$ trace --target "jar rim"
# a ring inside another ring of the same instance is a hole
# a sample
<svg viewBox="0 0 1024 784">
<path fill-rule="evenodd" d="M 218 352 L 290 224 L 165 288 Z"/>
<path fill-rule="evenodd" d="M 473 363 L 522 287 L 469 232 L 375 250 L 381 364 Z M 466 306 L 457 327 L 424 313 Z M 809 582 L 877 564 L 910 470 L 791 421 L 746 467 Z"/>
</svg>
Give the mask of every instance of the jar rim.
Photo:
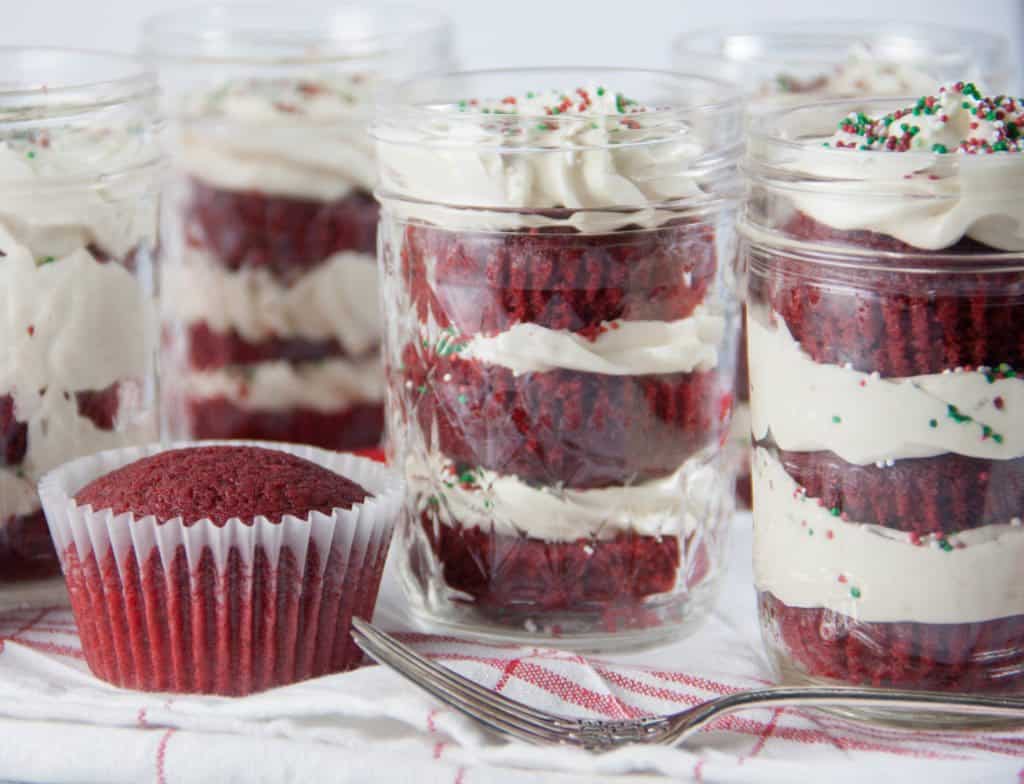
<svg viewBox="0 0 1024 784">
<path fill-rule="evenodd" d="M 719 149 L 738 146 L 741 140 L 741 116 L 747 94 L 730 82 L 700 74 L 681 73 L 667 70 L 594 66 L 527 67 L 457 71 L 413 78 L 383 88 L 379 94 L 376 118 L 371 127 L 371 135 L 379 142 L 427 147 L 466 146 L 465 140 L 453 143 L 443 135 L 411 140 L 393 132 L 422 126 L 429 121 L 443 118 L 450 125 L 461 128 L 494 124 L 497 117 L 512 123 L 543 121 L 553 127 L 577 127 L 593 122 L 594 114 L 564 114 L 556 116 L 541 113 L 499 115 L 474 112 L 447 111 L 461 99 L 502 96 L 516 93 L 498 90 L 493 96 L 480 96 L 464 93 L 459 96 L 446 94 L 445 90 L 460 83 L 529 79 L 534 87 L 570 76 L 568 83 L 559 85 L 560 89 L 573 89 L 588 80 L 603 80 L 610 85 L 615 85 L 615 77 L 657 81 L 673 84 L 676 90 L 688 89 L 696 100 L 679 104 L 649 107 L 641 115 L 667 132 L 654 138 L 615 143 L 617 149 L 676 141 L 685 133 L 689 120 L 721 113 L 733 113 L 737 120 L 733 128 L 725 128 Z M 502 144 L 489 144 L 486 149 L 496 152 L 556 152 L 607 149 L 607 144 L 590 145 L 575 143 L 553 146 Z M 698 97 L 697 87 L 714 92 L 715 98 Z"/>
<path fill-rule="evenodd" d="M 1015 251 L 994 249 L 980 252 L 954 252 L 922 249 L 896 250 L 808 241 L 766 228 L 750 221 L 742 212 L 735 226 L 741 242 L 741 256 L 746 255 L 743 248 L 773 251 L 784 250 L 786 257 L 806 263 L 851 270 L 866 269 L 913 274 L 947 274 L 954 272 L 970 273 L 1024 271 L 1024 250 Z"/>
<path fill-rule="evenodd" d="M 769 20 L 713 26 L 683 32 L 674 39 L 671 49 L 676 57 L 710 57 L 733 63 L 768 63 L 830 66 L 847 55 L 850 47 L 858 43 L 889 42 L 890 59 L 906 64 L 933 62 L 936 57 L 954 63 L 964 60 L 965 41 L 973 56 L 990 57 L 1000 67 L 1008 67 L 1009 41 L 1005 36 L 985 31 L 939 24 L 902 21 L 887 22 L 883 29 L 877 23 L 861 19 L 812 18 L 782 22 Z M 794 49 L 829 53 L 829 56 L 801 56 L 794 54 Z M 909 46 L 909 42 L 937 44 L 940 51 Z M 894 56 L 902 50 L 903 56 Z"/>
<path fill-rule="evenodd" d="M 92 103 L 100 106 L 115 103 L 123 103 L 155 97 L 158 88 L 155 72 L 138 58 L 128 54 L 83 48 L 48 46 L 0 46 L 0 64 L 7 60 L 20 62 L 23 68 L 36 67 L 44 62 L 51 70 L 62 65 L 74 65 L 75 76 L 61 77 L 55 73 L 44 80 L 10 77 L 14 67 L 3 67 L 4 77 L 0 78 L 0 110 L 17 103 L 25 104 L 35 98 L 45 99 L 47 105 L 73 105 L 86 110 Z M 109 69 L 110 74 L 106 76 L 86 76 L 82 70 L 89 67 Z M 102 101 L 81 100 L 101 90 L 104 97 Z"/>
<path fill-rule="evenodd" d="M 217 3 L 178 9 L 157 14 L 146 19 L 142 26 L 140 51 L 157 61 L 186 60 L 210 63 L 252 63 L 274 65 L 310 65 L 370 60 L 404 50 L 411 39 L 421 39 L 440 47 L 451 40 L 451 22 L 444 13 L 412 5 L 363 2 L 324 6 L 314 5 L 299 9 L 266 3 L 237 4 Z"/>
</svg>

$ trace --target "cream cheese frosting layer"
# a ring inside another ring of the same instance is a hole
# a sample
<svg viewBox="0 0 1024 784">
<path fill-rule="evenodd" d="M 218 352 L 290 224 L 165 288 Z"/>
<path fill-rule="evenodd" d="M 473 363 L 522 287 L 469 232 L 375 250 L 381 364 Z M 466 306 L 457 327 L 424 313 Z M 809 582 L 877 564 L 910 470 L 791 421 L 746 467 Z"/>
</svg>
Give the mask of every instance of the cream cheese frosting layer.
<svg viewBox="0 0 1024 784">
<path fill-rule="evenodd" d="M 31 480 L 23 469 L 1 468 L 0 473 L 0 532 L 9 518 L 28 515 L 40 510 L 41 506 L 37 494 L 35 482 Z"/>
<path fill-rule="evenodd" d="M 775 327 L 770 327 L 748 309 L 748 350 L 751 388 L 752 428 L 755 440 L 769 439 L 786 451 L 831 451 L 848 462 L 859 465 L 953 453 L 970 457 L 1003 460 L 1024 457 L 1024 378 L 999 378 L 998 370 L 956 371 L 899 378 L 885 378 L 841 366 L 814 362 L 792 337 L 782 317 L 774 315 Z"/>
<path fill-rule="evenodd" d="M 356 404 L 382 402 L 385 396 L 385 381 L 380 359 L 374 357 L 360 361 L 338 360 L 304 363 L 282 361 L 261 363 L 243 368 L 231 367 L 215 371 L 187 373 L 183 381 L 183 391 L 193 399 L 226 398 L 243 409 L 277 411 L 286 411 L 296 408 L 309 408 L 324 412 L 335 412 Z"/>
<path fill-rule="evenodd" d="M 663 223 L 674 215 L 651 205 L 668 201 L 700 199 L 706 195 L 701 185 L 715 128 L 709 119 L 685 127 L 662 118 L 609 89 L 591 85 L 570 92 L 548 91 L 479 105 L 471 101 L 422 113 L 419 124 L 394 127 L 380 122 L 376 130 L 382 193 L 399 216 L 482 230 L 503 230 L 562 223 L 583 232 L 604 232 L 628 226 L 652 227 Z M 552 210 L 569 211 L 561 217 L 538 213 Z M 437 204 L 470 209 L 441 211 Z M 719 127 L 718 145 L 729 132 Z"/>
<path fill-rule="evenodd" d="M 252 190 L 280 196 L 328 201 L 340 198 L 356 188 L 372 191 L 376 178 L 373 146 L 365 128 L 371 103 L 372 83 L 362 78 L 337 79 L 330 82 L 317 79 L 264 79 L 233 82 L 197 97 L 176 140 L 175 151 L 184 169 L 212 186 L 232 190 Z"/>
<path fill-rule="evenodd" d="M 942 539 L 921 537 L 916 544 L 909 534 L 877 526 L 840 520 L 814 498 L 808 498 L 767 449 L 756 449 L 753 472 L 754 504 L 754 570 L 757 589 L 770 592 L 789 607 L 826 608 L 865 622 L 969 623 L 1024 614 L 1024 585 L 1019 578 L 1019 566 L 1024 556 L 1024 530 L 1019 519 L 1002 524 L 985 526 Z"/>
<path fill-rule="evenodd" d="M 163 264 L 163 307 L 166 317 L 185 325 L 204 322 L 217 332 L 235 331 L 245 339 L 255 342 L 274 337 L 299 337 L 311 340 L 337 339 L 348 355 L 361 356 L 379 344 L 383 328 L 379 311 L 376 260 L 374 256 L 353 252 L 338 252 L 290 285 L 284 285 L 265 270 L 248 268 L 229 270 L 210 254 L 200 249 L 184 248 L 180 259 Z"/>
<path fill-rule="evenodd" d="M 155 237 L 157 217 L 154 165 L 156 141 L 140 129 L 102 126 L 85 128 L 75 127 L 0 135 L 0 223 L 15 242 L 29 248 L 40 258 L 65 256 L 90 244 L 117 258 L 123 258 L 140 244 Z"/>
<path fill-rule="evenodd" d="M 442 521 L 468 528 L 494 529 L 507 535 L 524 535 L 549 541 L 572 541 L 583 538 L 609 539 L 624 531 L 650 536 L 685 536 L 693 533 L 707 516 L 714 499 L 719 493 L 720 470 L 695 458 L 668 477 L 633 485 L 584 490 L 536 486 L 511 475 L 504 475 L 478 468 L 459 472 L 453 462 L 441 455 L 431 453 L 425 463 L 413 456 L 407 459 L 405 476 L 411 492 L 419 497 L 420 503 L 437 507 Z"/>
<path fill-rule="evenodd" d="M 116 263 L 99 263 L 86 250 L 79 250 L 66 257 L 39 262 L 27 248 L 7 243 L 0 229 L 0 247 L 6 255 L 0 261 L 0 392 L 13 393 L 21 414 L 30 414 L 41 389 L 53 387 L 67 392 L 104 389 L 120 379 L 145 379 L 155 335 L 155 319 L 152 307 L 134 276 Z"/>
<path fill-rule="evenodd" d="M 603 325 L 603 329 L 593 340 L 564 330 L 555 330 L 531 323 L 516 324 L 504 332 L 492 337 L 477 335 L 461 345 L 458 356 L 508 368 L 516 374 L 564 369 L 606 375 L 638 375 L 703 371 L 716 367 L 725 330 L 725 318 L 700 305 L 690 317 L 672 322 L 640 321 L 616 321 Z"/>
<path fill-rule="evenodd" d="M 931 101 L 926 111 L 916 106 L 904 108 L 886 127 L 856 113 L 845 119 L 824 117 L 821 110 L 798 110 L 791 115 L 793 127 L 786 131 L 801 142 L 778 154 L 769 150 L 773 142 L 755 133 L 749 146 L 755 160 L 762 152 L 787 171 L 787 181 L 780 189 L 796 208 L 819 222 L 839 230 L 867 230 L 891 236 L 920 249 L 939 250 L 953 246 L 965 236 L 1004 252 L 1024 250 L 1024 202 L 1015 197 L 1024 178 L 1024 156 L 1006 136 L 1007 126 L 1015 126 L 1023 109 L 1016 99 L 1002 99 L 1007 108 L 970 90 L 958 90 L 948 84 L 939 95 L 922 99 Z M 844 129 L 832 134 L 835 121 L 841 121 Z"/>
</svg>

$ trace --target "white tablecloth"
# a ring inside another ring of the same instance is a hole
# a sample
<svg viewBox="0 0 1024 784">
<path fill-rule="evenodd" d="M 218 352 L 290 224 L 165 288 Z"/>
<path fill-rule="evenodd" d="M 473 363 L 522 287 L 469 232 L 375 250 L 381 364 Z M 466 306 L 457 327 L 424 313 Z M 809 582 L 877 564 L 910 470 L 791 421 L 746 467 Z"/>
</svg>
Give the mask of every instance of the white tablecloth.
<svg viewBox="0 0 1024 784">
<path fill-rule="evenodd" d="M 636 747 L 605 755 L 504 743 L 436 704 L 391 673 L 372 666 L 242 699 L 182 697 L 136 693 L 111 688 L 88 675 L 69 611 L 58 608 L 0 613 L 0 780 L 55 782 L 333 782 L 406 781 L 428 783 L 646 781 L 666 777 L 708 782 L 775 781 L 863 782 L 875 774 L 896 781 L 1024 781 L 1024 733 L 932 733 L 897 731 L 856 724 L 817 711 L 759 710 L 724 719 L 684 749 Z M 716 611 L 694 636 L 672 645 L 635 654 L 587 658 L 550 649 L 482 645 L 410 630 L 399 588 L 389 568 L 375 620 L 450 666 L 517 699 L 580 716 L 620 717 L 669 712 L 713 696 L 766 682 L 771 677 L 758 638 L 749 564 L 749 517 L 738 517 L 731 546 L 732 568 Z"/>
</svg>

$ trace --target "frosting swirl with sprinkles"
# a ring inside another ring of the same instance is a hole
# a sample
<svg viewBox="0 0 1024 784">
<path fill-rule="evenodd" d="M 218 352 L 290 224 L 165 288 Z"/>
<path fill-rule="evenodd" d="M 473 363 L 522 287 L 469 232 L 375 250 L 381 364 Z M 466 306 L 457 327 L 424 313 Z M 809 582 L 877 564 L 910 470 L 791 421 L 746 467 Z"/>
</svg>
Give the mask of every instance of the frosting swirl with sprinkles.
<svg viewBox="0 0 1024 784">
<path fill-rule="evenodd" d="M 940 87 L 937 95 L 921 97 L 913 106 L 878 117 L 871 117 L 861 112 L 852 112 L 840 121 L 838 131 L 823 145 L 839 149 L 903 152 L 912 151 L 937 153 L 986 154 L 1002 152 L 1021 152 L 1024 148 L 1024 99 L 1005 96 L 985 97 L 972 82 L 957 82 Z"/>
</svg>

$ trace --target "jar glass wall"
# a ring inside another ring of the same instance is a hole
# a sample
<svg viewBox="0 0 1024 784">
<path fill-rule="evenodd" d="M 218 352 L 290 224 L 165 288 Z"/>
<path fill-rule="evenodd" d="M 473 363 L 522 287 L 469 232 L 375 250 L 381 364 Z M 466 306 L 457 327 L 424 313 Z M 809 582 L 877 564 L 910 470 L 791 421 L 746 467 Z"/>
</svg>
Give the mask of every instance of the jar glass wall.
<svg viewBox="0 0 1024 784">
<path fill-rule="evenodd" d="M 414 613 L 480 636 L 558 638 L 560 646 L 613 647 L 672 636 L 707 607 L 722 567 L 722 537 L 731 509 L 731 476 L 719 449 L 731 412 L 737 308 L 731 294 L 741 103 L 724 85 L 695 77 L 604 69 L 542 69 L 464 74 L 406 84 L 389 96 L 375 128 L 381 171 L 381 235 L 392 460 L 405 473 L 408 489 L 399 555 Z M 561 90 L 531 92 L 547 84 Z"/>
<path fill-rule="evenodd" d="M 786 681 L 841 683 L 893 688 L 1015 693 L 1024 686 L 1024 593 L 1018 588 L 1017 566 L 1024 551 L 1024 382 L 1017 373 L 1024 365 L 1024 216 L 1013 194 L 1024 179 L 1024 162 L 1017 153 L 957 154 L 945 150 L 896 152 L 823 146 L 839 119 L 855 109 L 875 118 L 900 111 L 930 134 L 931 111 L 913 114 L 902 101 L 830 102 L 767 116 L 749 135 L 748 195 L 741 226 L 746 277 L 754 465 L 755 574 L 765 641 Z M 958 93 L 933 111 L 957 128 L 972 103 Z"/>
<path fill-rule="evenodd" d="M 173 438 L 243 438 L 277 440 L 345 450 L 376 447 L 382 439 L 384 387 L 375 254 L 378 211 L 372 192 L 375 175 L 372 146 L 366 133 L 375 93 L 387 81 L 448 67 L 451 28 L 442 16 L 401 6 L 366 4 L 309 10 L 271 6 L 218 6 L 174 12 L 151 19 L 144 28 L 143 51 L 159 70 L 169 117 L 173 173 L 164 208 L 162 293 L 165 431 Z"/>
<path fill-rule="evenodd" d="M 155 79 L 132 58 L 77 50 L 0 48 L 0 68 L 6 76 L 0 94 L 0 293 L 3 314 L 0 347 L 0 606 L 53 600 L 53 591 L 39 579 L 58 574 L 59 566 L 36 493 L 39 476 L 70 459 L 107 449 L 151 441 L 157 436 L 155 360 L 156 338 L 152 251 L 156 235 L 160 167 Z"/>
</svg>

